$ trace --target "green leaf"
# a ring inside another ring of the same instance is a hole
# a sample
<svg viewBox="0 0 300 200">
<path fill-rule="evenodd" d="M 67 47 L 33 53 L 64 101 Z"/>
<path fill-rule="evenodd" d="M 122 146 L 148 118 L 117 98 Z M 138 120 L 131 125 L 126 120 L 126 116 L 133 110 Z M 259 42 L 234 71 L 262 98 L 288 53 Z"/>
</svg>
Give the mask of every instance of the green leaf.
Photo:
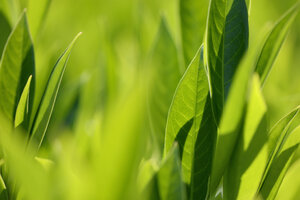
<svg viewBox="0 0 300 200">
<path fill-rule="evenodd" d="M 171 107 L 169 112 L 166 130 L 166 136 L 164 154 L 165 156 L 167 154 L 175 141 L 177 141 L 181 152 L 183 177 L 185 183 L 187 183 L 190 189 L 189 191 L 191 199 L 204 199 L 207 191 L 208 180 L 211 168 L 214 140 L 216 132 L 216 125 L 213 116 L 210 101 L 209 89 L 207 75 L 203 63 L 203 47 L 201 47 L 189 66 L 180 82 L 175 93 Z"/>
<path fill-rule="evenodd" d="M 34 76 L 35 72 L 34 65 L 34 54 L 32 41 L 30 35 L 27 24 L 26 13 L 24 12 L 19 20 L 18 24 L 14 29 L 9 37 L 4 50 L 0 66 L 0 91 L 1 95 L 0 100 L 0 108 L 3 114 L 8 118 L 12 125 L 13 125 L 15 117 L 16 108 L 21 95 L 23 89 L 30 75 L 33 76 L 31 85 L 34 86 Z M 32 105 L 32 98 L 29 103 L 29 113 L 30 113 Z M 34 95 L 34 87 L 31 87 L 31 94 Z"/>
<path fill-rule="evenodd" d="M 180 0 L 180 14 L 181 24 L 182 44 L 186 66 L 188 66 L 197 51 L 199 47 L 203 42 L 206 25 L 207 15 L 209 3 L 209 0 Z"/>
<path fill-rule="evenodd" d="M 300 112 L 300 107 L 298 107 L 277 123 L 270 133 L 270 146 L 273 150 L 269 156 L 268 166 L 266 168 L 262 184 L 259 191 L 261 196 L 265 199 L 274 199 L 277 193 L 283 179 L 293 159 L 293 157 L 300 143 L 299 130 L 297 134 L 295 127 L 300 124 L 300 117 L 299 110 Z"/>
<path fill-rule="evenodd" d="M 254 69 L 257 52 L 256 45 L 253 45 L 249 50 L 241 62 L 235 75 L 232 84 L 228 97 L 227 101 L 225 105 L 221 120 L 216 143 L 216 146 L 213 163 L 213 167 L 210 188 L 213 193 L 216 190 L 218 185 L 229 162 L 237 140 L 241 126 L 241 122 L 244 112 L 245 103 L 248 92 L 248 83 L 250 79 L 252 73 Z"/>
<path fill-rule="evenodd" d="M 6 42 L 11 31 L 11 27 L 4 13 L 0 10 L 0 28 L 1 32 L 0 37 L 0 58 L 1 60 L 1 56 Z"/>
<path fill-rule="evenodd" d="M 259 59 L 256 66 L 256 71 L 260 76 L 262 85 L 264 84 L 270 72 L 278 54 L 285 39 L 286 38 L 291 26 L 297 15 L 299 11 L 299 3 L 298 3 L 293 7 L 277 22 L 268 36 L 261 51 Z"/>
<path fill-rule="evenodd" d="M 227 98 L 228 92 L 234 75 L 238 65 L 248 46 L 248 12 L 245 0 L 230 0 L 226 1 L 222 0 L 211 0 L 208 20 L 206 40 L 207 52 L 206 54 L 207 58 L 207 62 L 209 69 L 213 108 L 216 120 L 219 123 L 222 114 L 224 103 Z"/>
<path fill-rule="evenodd" d="M 300 160 L 297 160 L 289 169 L 286 175 L 285 176 L 281 186 L 280 187 L 277 195 L 275 199 L 278 200 L 288 199 L 289 200 L 298 200 L 300 195 L 300 181 L 299 183 L 300 177 L 300 172 L 299 174 L 300 168 Z M 298 132 L 300 132 L 299 130 L 298 128 Z"/>
<path fill-rule="evenodd" d="M 35 157 L 35 160 L 46 170 L 52 169 L 50 168 L 53 167 L 54 163 L 52 160 L 47 159 L 39 157 Z"/>
<path fill-rule="evenodd" d="M 252 79 L 252 88 L 250 94 L 250 98 L 246 109 L 247 111 L 245 117 L 242 133 L 239 138 L 228 168 L 223 180 L 224 188 L 224 193 L 225 199 L 253 199 L 256 194 L 268 160 L 268 153 L 267 138 L 268 140 L 266 121 L 266 112 L 267 108 L 260 89 L 260 81 L 258 76 L 256 73 Z"/>
<path fill-rule="evenodd" d="M 48 80 L 48 82 L 42 98 L 37 111 L 30 133 L 30 139 L 29 143 L 34 144 L 32 143 L 36 143 L 38 144 L 37 148 L 38 150 L 40 146 L 44 137 L 55 103 L 57 95 L 66 66 L 70 55 L 71 50 L 76 41 L 81 34 L 80 32 L 74 39 L 69 46 L 58 60 L 54 67 Z"/>
<path fill-rule="evenodd" d="M 182 179 L 180 161 L 179 150 L 178 145 L 174 145 L 165 158 L 157 174 L 159 192 L 161 200 L 185 200 L 186 198 L 186 191 L 184 183 Z"/>
<path fill-rule="evenodd" d="M 29 99 L 29 93 L 32 77 L 33 76 L 29 76 L 28 80 L 25 86 L 21 95 L 21 97 L 18 104 L 16 112 L 15 119 L 14 123 L 15 127 L 18 127 L 25 119 L 28 119 Z M 25 121 L 29 122 L 27 120 Z"/>
<path fill-rule="evenodd" d="M 6 186 L 3 179 L 1 175 L 1 172 L 0 174 L 0 199 L 3 200 L 8 200 L 7 192 L 6 187 Z"/>
<path fill-rule="evenodd" d="M 181 76 L 179 69 L 177 54 L 177 50 L 174 42 L 167 27 L 166 21 L 162 18 L 157 38 L 153 48 L 151 59 L 149 66 L 151 68 L 151 72 L 153 72 L 153 84 L 151 84 L 151 88 L 149 90 L 149 108 L 151 127 L 152 131 L 154 135 L 157 139 L 159 146 L 162 151 L 164 142 L 165 134 L 165 130 L 169 107 L 170 107 L 175 90 Z"/>
</svg>

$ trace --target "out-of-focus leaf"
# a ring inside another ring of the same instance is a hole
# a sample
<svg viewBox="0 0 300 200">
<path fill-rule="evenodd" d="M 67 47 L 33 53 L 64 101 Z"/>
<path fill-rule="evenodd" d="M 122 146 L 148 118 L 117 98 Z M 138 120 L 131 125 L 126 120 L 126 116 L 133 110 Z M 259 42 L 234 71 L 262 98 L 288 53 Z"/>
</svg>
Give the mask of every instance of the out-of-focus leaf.
<svg viewBox="0 0 300 200">
<path fill-rule="evenodd" d="M 41 25 L 43 25 L 43 23 L 47 13 L 52 0 L 28 0 L 27 6 L 28 12 L 28 18 L 31 32 L 34 39 L 35 39 L 39 31 L 40 31 Z"/>
<path fill-rule="evenodd" d="M 221 0 L 211 0 L 207 28 L 206 40 L 207 54 L 206 52 L 208 66 L 209 70 L 213 108 L 216 120 L 219 123 L 222 114 L 224 103 L 227 97 L 230 86 L 238 65 L 248 46 L 248 12 L 245 0 L 231 0 L 227 1 Z"/>
<path fill-rule="evenodd" d="M 275 198 L 286 173 L 288 169 L 292 163 L 295 153 L 300 143 L 300 128 L 293 129 L 293 124 L 297 123 L 298 126 L 300 124 L 299 117 L 299 108 L 298 110 L 298 115 L 293 118 L 294 119 L 291 123 L 290 127 L 286 128 L 286 133 L 282 134 L 283 138 L 280 136 L 278 139 L 277 144 L 281 146 L 276 146 L 274 153 L 271 156 L 271 160 L 269 161 L 269 165 L 267 169 L 266 174 L 259 192 L 261 196 L 265 199 L 271 200 Z M 274 154 L 274 159 L 273 157 Z"/>
<path fill-rule="evenodd" d="M 17 25 L 12 32 L 5 46 L 1 62 L 0 71 L 0 108 L 5 116 L 7 117 L 13 126 L 14 121 L 15 117 L 16 108 L 21 95 L 23 89 L 30 75 L 33 76 L 31 85 L 34 86 L 35 83 L 34 78 L 35 69 L 34 68 L 34 57 L 33 46 L 27 24 L 26 13 L 24 12 L 21 17 Z M 29 114 L 32 106 L 32 100 L 30 100 L 29 105 Z M 32 87 L 30 92 L 33 96 L 34 92 L 34 87 Z"/>
<path fill-rule="evenodd" d="M 189 66 L 180 82 L 175 93 L 168 117 L 166 132 L 164 155 L 170 150 L 175 140 L 178 142 L 182 160 L 183 181 L 188 184 L 190 189 L 189 191 L 191 199 L 204 199 L 206 195 L 213 153 L 214 140 L 216 132 L 216 125 L 213 116 L 210 101 L 208 81 L 203 62 L 203 47 L 201 47 Z"/>
<path fill-rule="evenodd" d="M 237 145 L 235 149 L 223 181 L 224 185 L 224 196 L 228 199 L 253 199 L 256 194 L 268 160 L 268 152 L 267 139 L 268 139 L 265 115 L 267 109 L 260 88 L 260 81 L 258 76 L 256 73 L 252 79 L 252 87 L 248 104 L 246 110 L 246 114 L 242 131 L 237 141 Z"/>
<path fill-rule="evenodd" d="M 149 91 L 149 109 L 151 126 L 154 137 L 156 137 L 160 148 L 162 151 L 164 142 L 165 134 L 165 130 L 168 113 L 169 108 L 171 104 L 173 95 L 175 91 L 177 85 L 180 79 L 181 74 L 180 74 L 176 47 L 174 42 L 167 27 L 166 21 L 162 19 L 159 30 L 157 38 L 152 53 L 150 64 L 151 70 L 153 73 L 153 82 L 152 86 Z"/>
<path fill-rule="evenodd" d="M 227 101 L 225 105 L 221 120 L 217 138 L 216 145 L 215 153 L 213 163 L 213 168 L 211 178 L 211 186 L 210 188 L 212 192 L 216 190 L 218 185 L 225 170 L 229 162 L 237 140 L 241 126 L 241 122 L 244 112 L 245 103 L 248 91 L 248 84 L 255 65 L 255 60 L 257 53 L 256 45 L 252 45 L 241 62 L 235 75 L 233 81 L 228 97 Z"/>
<path fill-rule="evenodd" d="M 35 159 L 44 169 L 49 170 L 54 164 L 55 163 L 51 160 L 39 157 L 35 157 Z"/>
<path fill-rule="evenodd" d="M 299 11 L 299 3 L 297 3 L 294 7 L 289 10 L 275 25 L 272 29 L 270 34 L 268 36 L 261 51 L 259 59 L 256 66 L 256 71 L 260 76 L 262 85 L 264 84 L 270 72 L 283 43 L 289 31 L 291 26 L 297 15 Z"/>
<path fill-rule="evenodd" d="M 299 174 L 300 168 L 300 160 L 299 160 L 293 164 L 290 168 L 285 176 L 283 181 L 280 187 L 277 195 L 275 199 L 278 200 L 285 200 L 283 199 L 290 200 L 298 200 L 300 195 L 300 181 L 299 183 L 300 177 L 300 172 Z"/>
<path fill-rule="evenodd" d="M 11 27 L 6 17 L 0 9 L 0 28 L 1 32 L 0 37 L 0 58 L 1 60 L 1 56 L 5 45 L 9 35 L 11 31 Z"/>
<path fill-rule="evenodd" d="M 54 67 L 48 80 L 48 82 L 42 98 L 40 103 L 34 120 L 32 126 L 30 133 L 30 138 L 29 143 L 33 144 L 36 143 L 38 144 L 37 149 L 39 149 L 45 134 L 55 103 L 57 95 L 61 82 L 64 73 L 70 54 L 72 48 L 78 38 L 81 34 L 80 32 L 74 39 L 69 46 L 58 60 Z"/>
<path fill-rule="evenodd" d="M 159 191 L 160 197 L 161 200 L 185 200 L 186 198 L 186 190 L 185 185 L 182 179 L 180 163 L 180 158 L 178 145 L 176 143 L 165 158 L 157 174 Z"/>
<path fill-rule="evenodd" d="M 29 117 L 28 118 L 29 100 L 29 93 L 32 77 L 33 76 L 29 76 L 28 80 L 24 88 L 16 110 L 15 120 L 14 123 L 15 127 L 19 126 L 25 119 L 28 123 L 28 121 L 27 121 Z"/>
<path fill-rule="evenodd" d="M 0 199 L 3 200 L 8 200 L 7 191 L 6 190 L 6 186 L 2 177 L 0 173 Z"/>
<path fill-rule="evenodd" d="M 180 0 L 180 10 L 181 26 L 182 44 L 186 66 L 188 66 L 197 51 L 199 47 L 203 42 L 206 25 L 207 15 L 208 10 L 209 0 Z"/>
</svg>

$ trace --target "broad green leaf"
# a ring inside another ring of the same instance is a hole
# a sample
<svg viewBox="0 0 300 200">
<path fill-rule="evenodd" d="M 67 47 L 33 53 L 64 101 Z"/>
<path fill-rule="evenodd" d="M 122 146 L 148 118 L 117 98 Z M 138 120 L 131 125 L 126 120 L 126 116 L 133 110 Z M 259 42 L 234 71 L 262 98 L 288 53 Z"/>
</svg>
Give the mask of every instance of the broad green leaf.
<svg viewBox="0 0 300 200">
<path fill-rule="evenodd" d="M 300 195 L 300 181 L 299 183 L 300 177 L 300 172 L 299 174 L 300 168 L 300 160 L 298 160 L 292 165 L 285 176 L 281 186 L 280 187 L 277 195 L 275 199 L 278 200 L 285 200 L 283 199 L 292 200 L 298 200 Z"/>
<path fill-rule="evenodd" d="M 216 143 L 216 146 L 213 163 L 213 167 L 210 188 L 213 193 L 216 190 L 219 183 L 228 164 L 236 143 L 239 133 L 241 126 L 241 122 L 244 112 L 245 103 L 248 92 L 248 84 L 255 65 L 255 60 L 257 53 L 256 45 L 253 45 L 242 60 L 234 77 L 227 101 L 225 105 L 221 120 Z"/>
<path fill-rule="evenodd" d="M 177 54 L 177 50 L 174 42 L 167 27 L 166 21 L 162 19 L 159 29 L 158 35 L 156 41 L 153 48 L 151 59 L 149 66 L 153 74 L 153 84 L 151 84 L 151 88 L 149 90 L 149 107 L 150 119 L 152 131 L 154 135 L 157 139 L 160 149 L 162 150 L 164 142 L 165 134 L 165 130 L 168 113 L 169 108 L 171 104 L 173 95 L 181 76 L 179 69 Z"/>
<path fill-rule="evenodd" d="M 248 46 L 248 12 L 245 0 L 230 0 L 226 1 L 222 0 L 211 0 L 207 26 L 206 43 L 206 50 L 207 62 L 209 70 L 213 108 L 216 120 L 219 123 L 222 114 L 224 103 L 227 97 L 230 86 L 238 65 Z"/>
<path fill-rule="evenodd" d="M 181 26 L 182 44 L 186 66 L 188 66 L 197 51 L 199 47 L 203 42 L 206 25 L 207 15 L 209 3 L 209 0 L 180 0 L 180 12 Z"/>
<path fill-rule="evenodd" d="M 21 97 L 18 104 L 15 117 L 14 126 L 17 127 L 27 118 L 28 120 L 29 98 L 29 93 L 32 77 L 33 76 L 30 76 L 25 86 L 21 95 Z"/>
<path fill-rule="evenodd" d="M 289 123 L 285 129 L 278 138 L 276 146 L 270 157 L 271 157 L 266 173 L 266 175 L 264 178 L 263 183 L 259 191 L 261 196 L 265 199 L 274 199 L 278 191 L 284 177 L 288 169 L 291 164 L 296 151 L 300 143 L 300 131 L 299 127 L 294 130 L 294 125 L 299 126 L 300 122 L 299 107 L 296 114 L 293 118 Z"/>
<path fill-rule="evenodd" d="M 171 107 L 169 112 L 166 130 L 166 136 L 164 154 L 165 156 L 169 152 L 175 140 L 178 142 L 182 159 L 182 169 L 184 182 L 187 183 L 190 189 L 189 191 L 191 199 L 204 199 L 207 191 L 208 180 L 211 168 L 214 140 L 216 133 L 216 125 L 212 113 L 207 76 L 203 63 L 203 47 L 201 47 L 189 66 L 180 82 L 175 93 Z"/>
<path fill-rule="evenodd" d="M 5 45 L 9 35 L 11 31 L 11 27 L 4 13 L 0 10 L 0 28 L 1 32 L 0 37 L 0 58 L 1 60 L 1 56 Z"/>
<path fill-rule="evenodd" d="M 73 46 L 78 38 L 81 34 L 80 32 L 74 39 L 69 46 L 58 60 L 53 69 L 50 76 L 42 98 L 40 103 L 34 120 L 32 126 L 30 133 L 30 139 L 29 143 L 38 143 L 37 149 L 39 149 L 45 134 L 55 103 L 57 95 L 66 66 Z"/>
<path fill-rule="evenodd" d="M 285 39 L 286 38 L 291 26 L 297 15 L 299 11 L 299 3 L 297 3 L 294 7 L 289 10 L 275 25 L 272 29 L 265 42 L 260 54 L 259 60 L 257 61 L 256 70 L 260 76 L 262 85 L 264 84 L 270 72 L 278 54 Z"/>
<path fill-rule="evenodd" d="M 164 159 L 162 164 L 157 174 L 159 192 L 161 200 L 185 200 L 186 198 L 186 191 L 184 183 L 182 179 L 180 161 L 179 150 L 178 145 L 174 145 L 172 149 L 170 150 L 168 154 Z"/>
<path fill-rule="evenodd" d="M 236 146 L 228 168 L 223 180 L 224 188 L 224 193 L 225 199 L 253 199 L 256 194 L 268 160 L 268 152 L 267 139 L 268 139 L 266 123 L 266 112 L 267 108 L 260 89 L 260 81 L 258 76 L 256 73 L 252 79 L 252 87 L 248 104 L 246 110 L 245 118 L 241 134 L 237 142 L 237 146 Z"/>
<path fill-rule="evenodd" d="M 34 77 L 35 72 L 34 65 L 34 57 L 33 46 L 27 24 L 26 13 L 24 12 L 19 20 L 17 25 L 12 32 L 5 46 L 0 66 L 0 91 L 1 95 L 0 100 L 0 108 L 5 116 L 8 118 L 12 125 L 13 125 L 15 117 L 16 108 L 21 95 L 23 89 L 30 75 L 34 76 L 31 81 L 33 86 L 34 86 Z M 29 103 L 29 112 L 30 112 L 32 105 L 32 98 Z M 31 94 L 34 95 L 34 87 L 31 86 Z"/>
</svg>

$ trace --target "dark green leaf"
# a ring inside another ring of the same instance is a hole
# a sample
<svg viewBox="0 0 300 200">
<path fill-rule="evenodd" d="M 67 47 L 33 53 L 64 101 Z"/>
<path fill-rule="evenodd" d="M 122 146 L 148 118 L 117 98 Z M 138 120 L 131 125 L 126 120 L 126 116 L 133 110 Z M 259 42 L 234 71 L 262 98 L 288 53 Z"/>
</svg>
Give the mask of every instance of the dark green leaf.
<svg viewBox="0 0 300 200">
<path fill-rule="evenodd" d="M 245 0 L 231 0 L 227 1 L 221 0 L 211 0 L 208 20 L 206 44 L 207 48 L 207 61 L 209 69 L 212 98 L 215 117 L 218 123 L 221 117 L 225 100 L 227 99 L 228 92 L 234 75 L 241 58 L 248 47 L 248 12 Z"/>
<path fill-rule="evenodd" d="M 180 11 L 181 25 L 182 43 L 185 61 L 186 67 L 190 63 L 199 47 L 203 42 L 206 25 L 207 15 L 209 3 L 209 0 L 180 0 Z"/>
<path fill-rule="evenodd" d="M 5 45 L 9 35 L 11 31 L 11 28 L 9 23 L 6 17 L 0 9 L 0 28 L 1 32 L 0 37 L 0 58 L 1 60 L 1 56 Z"/>
<path fill-rule="evenodd" d="M 12 32 L 5 46 L 1 62 L 0 71 L 0 91 L 1 95 L 0 100 L 0 108 L 5 116 L 6 116 L 13 125 L 15 117 L 16 108 L 21 95 L 23 89 L 30 75 L 33 75 L 32 81 L 32 85 L 30 93 L 33 95 L 34 93 L 34 75 L 35 71 L 34 66 L 34 57 L 33 46 L 27 24 L 26 13 L 24 12 L 21 17 L 17 25 Z M 32 98 L 29 104 L 29 114 L 31 109 L 32 105 Z"/>
<path fill-rule="evenodd" d="M 70 54 L 71 50 L 77 39 L 81 34 L 80 32 L 74 39 L 69 46 L 58 60 L 54 67 L 48 80 L 48 82 L 42 98 L 31 129 L 30 134 L 31 132 L 30 139 L 30 143 L 36 143 L 38 144 L 37 149 L 39 149 L 45 134 L 55 103 L 57 95 L 61 82 L 64 73 Z"/>
<path fill-rule="evenodd" d="M 299 11 L 299 3 L 297 3 L 294 7 L 289 10 L 275 25 L 272 29 L 271 33 L 268 36 L 261 51 L 259 59 L 256 66 L 256 71 L 260 75 L 261 79 L 261 84 L 263 85 L 271 70 L 274 62 L 288 33 L 292 24 L 296 17 Z"/>
</svg>

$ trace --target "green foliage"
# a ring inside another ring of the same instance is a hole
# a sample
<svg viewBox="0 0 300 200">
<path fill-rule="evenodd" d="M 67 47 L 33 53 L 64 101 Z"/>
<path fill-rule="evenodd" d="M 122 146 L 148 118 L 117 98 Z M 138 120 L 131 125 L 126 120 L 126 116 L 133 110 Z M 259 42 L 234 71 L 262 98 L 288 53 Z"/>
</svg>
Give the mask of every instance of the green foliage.
<svg viewBox="0 0 300 200">
<path fill-rule="evenodd" d="M 0 51 L 2 55 L 0 66 L 0 200 L 102 199 L 107 200 L 129 199 L 170 200 L 194 200 L 299 199 L 300 119 L 300 97 L 296 95 L 288 98 L 294 99 L 299 105 L 278 121 L 277 115 L 284 113 L 274 108 L 282 107 L 285 112 L 294 106 L 272 98 L 271 91 L 264 83 L 274 84 L 274 74 L 293 79 L 289 75 L 277 73 L 276 58 L 284 66 L 290 67 L 300 61 L 297 56 L 284 58 L 289 54 L 300 51 L 298 33 L 287 38 L 289 32 L 296 27 L 299 5 L 299 1 L 279 19 L 267 34 L 260 34 L 255 19 L 262 1 L 238 0 L 204 0 L 154 1 L 146 0 L 112 1 L 80 0 L 76 1 L 0 0 Z M 80 32 L 63 52 L 66 41 L 75 33 L 82 29 L 86 32 L 75 49 Z M 292 94 L 299 92 L 292 86 L 300 81 L 285 83 Z M 288 68 L 293 76 L 298 77 L 299 70 Z M 285 88 L 279 83 L 283 97 Z"/>
</svg>

